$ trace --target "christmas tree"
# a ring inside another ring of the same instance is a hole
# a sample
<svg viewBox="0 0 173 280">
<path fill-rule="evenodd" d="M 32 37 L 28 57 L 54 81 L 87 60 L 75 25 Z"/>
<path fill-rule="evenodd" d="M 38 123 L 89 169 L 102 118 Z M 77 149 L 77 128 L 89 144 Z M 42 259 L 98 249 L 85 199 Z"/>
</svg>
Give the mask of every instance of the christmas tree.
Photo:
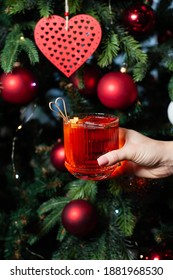
<svg viewBox="0 0 173 280">
<path fill-rule="evenodd" d="M 147 179 L 123 175 L 123 163 L 119 166 L 111 177 L 101 180 L 92 180 L 71 174 L 65 165 L 65 157 L 63 120 L 66 116 L 63 102 L 59 103 L 61 114 L 53 104 L 60 96 L 64 101 L 68 115 L 103 113 L 119 116 L 120 126 L 134 129 L 152 138 L 163 140 L 171 140 L 173 136 L 172 126 L 173 122 L 172 106 L 173 98 L 173 59 L 172 50 L 173 34 L 172 30 L 173 20 L 173 2 L 160 0 L 116 1 L 107 0 L 89 1 L 78 0 L 72 1 L 36 0 L 3 0 L 0 6 L 0 51 L 0 64 L 1 68 L 0 85 L 1 90 L 0 105 L 0 152 L 1 156 L 0 167 L 0 258 L 7 260 L 38 260 L 42 259 L 61 260 L 103 260 L 166 259 L 173 259 L 173 227 L 172 223 L 173 205 L 173 186 L 172 177 L 161 179 Z M 77 138 L 72 147 L 82 153 L 82 143 L 78 147 Z M 112 84 L 118 89 L 113 94 L 109 88 Z M 48 105 L 52 103 L 53 112 Z M 73 216 L 74 210 L 77 216 Z"/>
</svg>

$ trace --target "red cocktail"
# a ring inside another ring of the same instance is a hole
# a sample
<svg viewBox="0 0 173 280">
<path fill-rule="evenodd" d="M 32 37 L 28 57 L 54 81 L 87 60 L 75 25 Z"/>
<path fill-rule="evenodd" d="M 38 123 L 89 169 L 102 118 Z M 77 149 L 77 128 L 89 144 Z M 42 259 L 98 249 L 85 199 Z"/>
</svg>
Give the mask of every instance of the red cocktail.
<svg viewBox="0 0 173 280">
<path fill-rule="evenodd" d="M 105 153 L 119 148 L 118 133 L 119 122 L 119 118 L 113 115 L 98 113 L 93 113 L 89 114 L 78 114 L 77 118 L 72 116 L 68 121 L 64 121 L 64 137 L 65 157 L 66 155 L 65 164 L 66 167 L 75 177 L 88 180 L 102 180 L 108 178 L 112 173 L 115 169 L 117 165 L 102 167 L 99 166 L 97 162 L 97 158 Z"/>
</svg>

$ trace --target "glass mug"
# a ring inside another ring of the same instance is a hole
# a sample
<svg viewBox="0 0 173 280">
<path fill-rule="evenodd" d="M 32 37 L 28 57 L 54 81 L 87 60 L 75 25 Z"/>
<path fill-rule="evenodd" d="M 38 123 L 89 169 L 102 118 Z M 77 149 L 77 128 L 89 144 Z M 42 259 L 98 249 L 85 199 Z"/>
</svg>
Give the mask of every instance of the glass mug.
<svg viewBox="0 0 173 280">
<path fill-rule="evenodd" d="M 118 135 L 119 127 L 119 117 L 110 114 L 98 113 L 82 113 L 77 116 L 71 116 L 67 119 L 65 119 L 63 124 L 64 134 L 65 161 L 65 165 L 69 172 L 78 178 L 88 180 L 99 180 L 108 179 L 117 166 L 117 164 L 111 166 L 107 166 L 101 167 L 98 165 L 97 158 L 105 153 L 119 148 L 119 139 Z"/>
</svg>

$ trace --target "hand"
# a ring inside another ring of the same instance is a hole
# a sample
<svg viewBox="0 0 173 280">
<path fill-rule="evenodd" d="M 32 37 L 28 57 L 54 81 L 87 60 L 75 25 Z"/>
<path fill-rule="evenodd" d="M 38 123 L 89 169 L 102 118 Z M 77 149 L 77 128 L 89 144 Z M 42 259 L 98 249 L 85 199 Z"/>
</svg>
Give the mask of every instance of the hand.
<svg viewBox="0 0 173 280">
<path fill-rule="evenodd" d="M 161 178 L 169 176 L 173 174 L 173 141 L 163 141 L 155 140 L 145 136 L 142 134 L 133 130 L 123 128 L 119 128 L 119 138 L 124 141 L 124 145 L 120 148 L 116 150 L 107 153 L 103 155 L 98 158 L 98 164 L 101 166 L 106 166 L 111 165 L 124 160 L 127 160 L 126 169 L 124 172 L 133 175 L 140 177 L 151 178 Z"/>
</svg>

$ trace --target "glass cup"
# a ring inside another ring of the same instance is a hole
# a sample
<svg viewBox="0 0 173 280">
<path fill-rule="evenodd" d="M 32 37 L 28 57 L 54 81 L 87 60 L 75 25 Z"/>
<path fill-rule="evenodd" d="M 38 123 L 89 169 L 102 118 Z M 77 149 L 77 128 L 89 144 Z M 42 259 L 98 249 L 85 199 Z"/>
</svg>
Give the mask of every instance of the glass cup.
<svg viewBox="0 0 173 280">
<path fill-rule="evenodd" d="M 76 116 L 70 116 L 68 120 L 64 120 L 64 137 L 65 159 L 65 165 L 69 172 L 76 177 L 81 179 L 92 180 L 99 180 L 108 179 L 117 166 L 117 164 L 111 166 L 107 166 L 101 167 L 98 165 L 97 158 L 102 155 L 108 152 L 119 148 L 118 132 L 119 128 L 119 117 L 110 114 L 98 113 L 91 113 L 87 114 L 83 113 Z"/>
</svg>

